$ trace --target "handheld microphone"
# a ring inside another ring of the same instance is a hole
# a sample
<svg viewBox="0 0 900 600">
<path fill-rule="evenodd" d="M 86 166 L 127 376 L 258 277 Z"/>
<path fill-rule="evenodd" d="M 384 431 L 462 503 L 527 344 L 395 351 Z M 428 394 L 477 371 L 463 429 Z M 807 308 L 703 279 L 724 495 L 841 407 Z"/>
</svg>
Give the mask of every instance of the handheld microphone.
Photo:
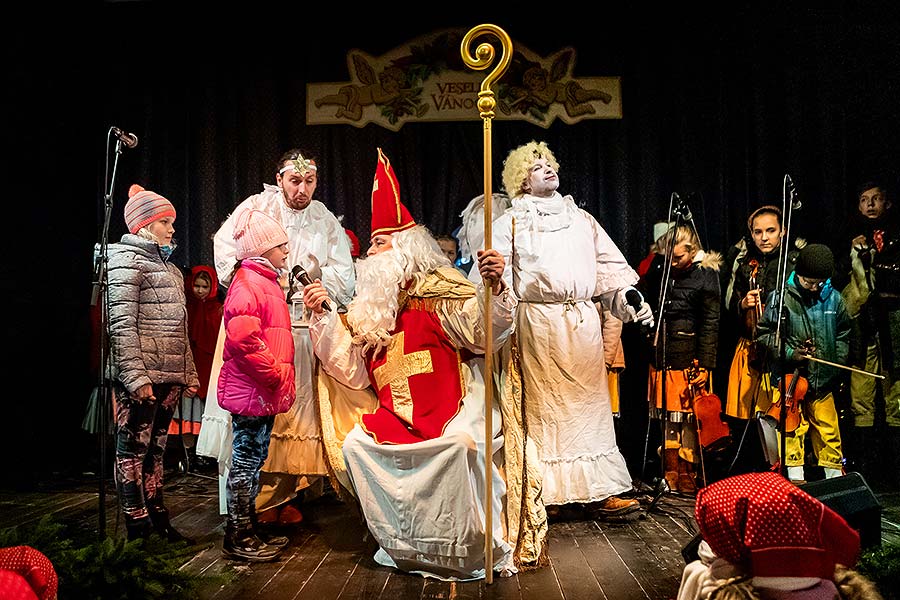
<svg viewBox="0 0 900 600">
<path fill-rule="evenodd" d="M 640 311 L 642 307 L 642 296 L 637 290 L 633 289 L 628 289 L 625 294 L 625 299 L 628 304 L 634 309 L 636 313 Z"/>
<path fill-rule="evenodd" d="M 113 126 L 110 130 L 113 135 L 125 146 L 134 149 L 138 144 L 138 139 L 135 134 L 126 132 L 118 128 Z"/>
<path fill-rule="evenodd" d="M 305 286 L 313 283 L 307 272 L 299 265 L 295 265 L 292 270 L 291 273 L 293 277 Z M 332 312 L 327 301 L 322 301 L 322 308 L 328 312 Z"/>
<path fill-rule="evenodd" d="M 637 290 L 632 288 L 626 291 L 625 298 L 627 304 L 633 308 L 636 314 L 640 312 L 643 307 L 641 294 Z M 646 323 L 641 325 L 641 330 L 645 332 L 645 335 L 649 335 L 649 324 Z"/>
</svg>

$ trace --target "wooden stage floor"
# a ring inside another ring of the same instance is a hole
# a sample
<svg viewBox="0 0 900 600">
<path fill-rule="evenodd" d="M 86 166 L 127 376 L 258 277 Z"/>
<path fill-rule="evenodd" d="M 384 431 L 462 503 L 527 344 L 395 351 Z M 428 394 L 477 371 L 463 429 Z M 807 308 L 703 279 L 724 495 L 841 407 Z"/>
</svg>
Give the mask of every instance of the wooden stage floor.
<svg viewBox="0 0 900 600">
<path fill-rule="evenodd" d="M 200 598 L 222 600 L 263 596 L 268 600 L 299 599 L 324 600 L 366 598 L 388 600 L 421 599 L 466 599 L 489 598 L 508 600 L 599 599 L 621 600 L 640 599 L 664 600 L 676 597 L 684 561 L 680 551 L 696 532 L 693 516 L 693 497 L 669 493 L 638 518 L 616 523 L 588 519 L 577 513 L 564 512 L 550 524 L 549 567 L 504 578 L 495 577 L 493 583 L 477 582 L 454 583 L 422 578 L 377 565 L 372 558 L 376 547 L 355 511 L 328 493 L 304 505 L 304 522 L 286 531 L 292 542 L 278 562 L 248 565 L 223 558 L 221 551 L 224 517 L 219 514 L 218 487 L 216 480 L 175 472 L 168 474 L 165 493 L 175 528 L 204 546 L 183 568 L 197 574 L 231 573 L 231 581 L 224 585 L 217 583 L 203 587 Z M 83 532 L 98 532 L 99 505 L 96 479 L 68 482 L 58 481 L 39 491 L 0 491 L 0 528 L 36 521 L 47 514 Z M 897 538 L 900 506 L 897 492 L 878 495 L 883 507 L 883 536 Z M 106 486 L 106 531 L 117 536 L 124 536 L 113 486 Z M 652 500 L 649 492 L 636 495 L 646 509 Z"/>
</svg>

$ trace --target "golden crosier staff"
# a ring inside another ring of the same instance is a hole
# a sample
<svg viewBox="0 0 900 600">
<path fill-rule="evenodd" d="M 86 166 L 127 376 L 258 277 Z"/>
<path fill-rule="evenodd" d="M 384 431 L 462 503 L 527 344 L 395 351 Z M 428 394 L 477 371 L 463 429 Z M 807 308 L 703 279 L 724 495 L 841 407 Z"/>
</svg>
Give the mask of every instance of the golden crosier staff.
<svg viewBox="0 0 900 600">
<path fill-rule="evenodd" d="M 490 86 L 506 72 L 512 56 L 512 41 L 506 32 L 496 25 L 484 24 L 472 28 L 461 41 L 461 51 L 463 62 L 472 70 L 486 70 L 494 60 L 494 47 L 487 43 L 478 44 L 474 56 L 469 54 L 469 47 L 476 38 L 485 34 L 492 34 L 500 40 L 502 51 L 500 61 L 482 82 L 477 104 L 484 128 L 484 250 L 492 248 L 492 220 L 491 121 L 494 116 L 495 98 Z M 485 582 L 490 585 L 493 580 L 493 564 L 492 553 L 493 545 L 492 510 L 492 416 L 493 394 L 492 301 L 492 286 L 485 282 L 484 291 L 485 409 Z"/>
</svg>

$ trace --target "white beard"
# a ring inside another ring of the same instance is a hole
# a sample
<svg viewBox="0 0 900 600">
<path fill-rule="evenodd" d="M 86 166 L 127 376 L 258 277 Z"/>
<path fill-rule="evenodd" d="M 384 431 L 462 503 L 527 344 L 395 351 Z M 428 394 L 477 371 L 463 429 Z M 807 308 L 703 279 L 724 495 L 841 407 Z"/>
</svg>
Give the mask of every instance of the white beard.
<svg viewBox="0 0 900 600">
<path fill-rule="evenodd" d="M 354 334 L 353 343 L 364 345 L 364 352 L 374 348 L 376 355 L 391 342 L 390 332 L 394 329 L 399 305 L 399 293 L 401 286 L 405 281 L 404 271 L 397 252 L 389 250 L 356 261 L 356 295 L 348 306 L 347 320 Z"/>
<path fill-rule="evenodd" d="M 355 263 L 357 272 L 355 297 L 348 307 L 347 320 L 354 334 L 354 344 L 364 345 L 364 352 L 374 348 L 376 355 L 390 343 L 399 309 L 399 291 L 409 283 L 412 290 L 431 273 L 441 267 L 451 267 L 450 263 L 431 234 L 425 227 L 416 224 L 413 228 L 392 234 L 392 249 L 359 260 Z"/>
</svg>

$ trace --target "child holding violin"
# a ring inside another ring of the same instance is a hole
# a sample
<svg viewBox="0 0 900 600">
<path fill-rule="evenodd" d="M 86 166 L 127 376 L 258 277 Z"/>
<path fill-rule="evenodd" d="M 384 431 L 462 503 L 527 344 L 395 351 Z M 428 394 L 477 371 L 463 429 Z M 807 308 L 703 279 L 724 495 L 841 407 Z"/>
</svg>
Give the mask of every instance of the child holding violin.
<svg viewBox="0 0 900 600">
<path fill-rule="evenodd" d="M 742 250 L 731 265 L 732 276 L 727 286 L 725 298 L 728 311 L 727 319 L 738 319 L 739 337 L 729 371 L 725 411 L 726 415 L 732 418 L 732 425 L 737 429 L 759 411 L 765 412 L 772 402 L 774 390 L 767 375 L 772 363 L 764 345 L 758 342 L 758 324 L 763 315 L 765 298 L 779 285 L 778 278 L 780 251 L 783 234 L 780 207 L 765 205 L 755 210 L 749 217 L 747 222 L 750 239 L 745 241 Z M 790 273 L 796 262 L 798 250 L 793 248 L 786 253 L 788 263 L 784 273 Z"/>
<path fill-rule="evenodd" d="M 661 453 L 664 464 L 664 476 L 671 489 L 684 493 L 695 493 L 697 488 L 697 466 L 701 461 L 701 444 L 694 407 L 696 399 L 706 395 L 712 387 L 708 372 L 715 368 L 719 330 L 720 302 L 719 270 L 721 263 L 721 254 L 702 251 L 696 231 L 690 225 L 678 225 L 658 241 L 661 249 L 671 248 L 671 274 L 666 295 L 665 309 L 661 316 L 658 305 L 665 255 L 658 256 L 640 282 L 644 297 L 650 302 L 656 319 L 664 319 L 665 356 L 662 355 L 662 344 L 658 343 L 651 359 L 648 392 L 651 419 L 665 419 L 665 438 Z M 716 397 L 713 417 L 718 421 L 722 406 Z M 666 405 L 663 412 L 663 390 L 665 386 Z"/>
<path fill-rule="evenodd" d="M 799 408 L 799 419 L 796 428 L 786 427 L 785 456 L 788 478 L 793 481 L 804 481 L 805 438 L 808 431 L 817 464 L 823 468 L 827 479 L 843 474 L 843 458 L 837 410 L 835 406 L 834 391 L 840 382 L 841 369 L 821 361 L 845 365 L 848 358 L 851 323 L 842 297 L 830 284 L 834 271 L 834 258 L 830 248 L 821 244 L 809 244 L 801 250 L 795 267 L 784 287 L 783 319 L 782 332 L 785 363 L 782 369 L 777 369 L 777 361 L 773 361 L 773 380 L 788 374 L 798 376 L 796 386 L 806 394 L 795 393 L 785 404 L 788 412 Z M 780 356 L 775 333 L 779 304 L 776 291 L 769 295 L 760 328 L 766 332 L 761 337 L 773 357 Z M 775 417 L 781 409 L 777 399 L 771 413 Z"/>
</svg>

